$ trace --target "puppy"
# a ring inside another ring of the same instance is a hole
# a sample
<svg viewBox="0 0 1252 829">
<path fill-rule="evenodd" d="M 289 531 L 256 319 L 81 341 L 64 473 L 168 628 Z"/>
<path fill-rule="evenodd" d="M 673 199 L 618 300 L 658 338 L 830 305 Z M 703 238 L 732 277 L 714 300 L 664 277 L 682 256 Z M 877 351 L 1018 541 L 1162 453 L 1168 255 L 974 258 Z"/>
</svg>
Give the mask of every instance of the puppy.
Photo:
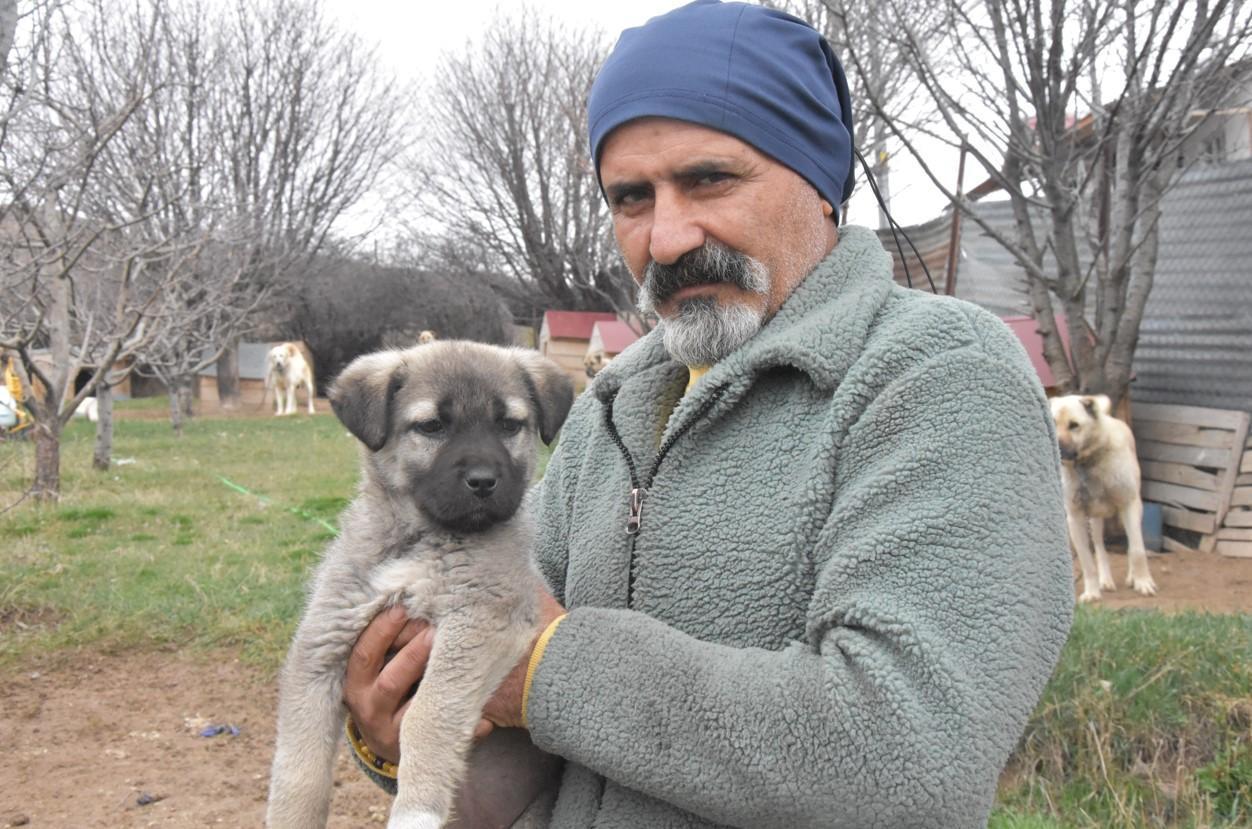
<svg viewBox="0 0 1252 829">
<path fill-rule="evenodd" d="M 418 344 L 428 344 L 434 342 L 437 338 L 436 332 L 429 330 L 423 330 L 419 333 L 418 340 Z"/>
<path fill-rule="evenodd" d="M 606 355 L 603 350 L 598 350 L 588 353 L 584 358 L 583 362 L 585 375 L 589 378 L 594 378 L 608 363 L 610 359 Z"/>
<path fill-rule="evenodd" d="M 392 829 L 436 829 L 448 819 L 482 708 L 528 647 L 537 624 L 536 587 L 539 577 L 529 557 L 534 533 L 520 505 L 535 468 L 536 440 L 551 442 L 573 402 L 572 386 L 562 369 L 532 351 L 500 348 L 462 341 L 441 341 L 404 350 L 375 353 L 354 360 L 334 383 L 329 396 L 337 416 L 362 444 L 362 479 L 356 497 L 342 516 L 340 534 L 325 553 L 281 676 L 277 748 L 272 770 L 267 825 L 273 829 L 309 829 L 326 825 L 335 754 L 346 716 L 341 690 L 348 657 L 361 631 L 382 608 L 401 603 L 410 617 L 428 619 L 437 629 L 427 670 L 401 722 L 398 792 L 388 826 Z"/>
<path fill-rule="evenodd" d="M 1075 396 L 1051 398 L 1051 411 L 1056 424 L 1062 464 L 1062 477 L 1066 498 L 1068 528 L 1072 543 L 1077 553 L 1083 577 L 1083 591 L 1078 601 L 1087 602 L 1098 600 L 1102 590 L 1116 590 L 1103 538 L 1103 519 L 1116 515 L 1124 526 L 1128 541 L 1129 570 L 1127 584 L 1142 595 L 1155 595 L 1157 588 L 1150 574 L 1142 533 L 1142 503 L 1140 497 L 1140 473 L 1133 434 L 1126 424 L 1112 416 L 1110 400 L 1105 396 Z M 1096 559 L 1092 560 L 1091 541 L 1095 545 Z"/>
<path fill-rule="evenodd" d="M 314 413 L 315 386 L 312 370 L 298 343 L 286 342 L 273 347 L 267 354 L 267 369 L 265 381 L 266 390 L 273 388 L 275 392 L 275 416 L 295 414 L 297 390 L 303 386 L 307 396 L 307 410 L 310 415 Z"/>
</svg>

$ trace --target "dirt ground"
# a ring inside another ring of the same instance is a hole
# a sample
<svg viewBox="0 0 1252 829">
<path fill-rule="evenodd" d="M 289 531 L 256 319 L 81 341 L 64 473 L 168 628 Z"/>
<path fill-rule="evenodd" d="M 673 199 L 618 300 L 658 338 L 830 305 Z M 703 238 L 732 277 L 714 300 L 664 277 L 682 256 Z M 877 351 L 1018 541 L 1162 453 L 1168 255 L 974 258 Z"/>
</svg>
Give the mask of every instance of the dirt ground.
<svg viewBox="0 0 1252 829">
<path fill-rule="evenodd" d="M 50 829 L 94 829 L 98 827 L 259 827 L 262 823 L 274 729 L 275 683 L 227 653 L 198 654 L 162 653 L 107 655 L 85 652 L 42 664 L 28 664 L 0 675 L 0 745 L 5 748 L 0 770 L 0 827 L 28 826 Z M 1229 559 L 1202 553 L 1175 553 L 1152 557 L 1151 565 L 1161 593 L 1153 599 L 1121 589 L 1105 596 L 1104 606 L 1157 608 L 1169 611 L 1252 612 L 1252 559 Z M 358 773 L 346 754 L 340 754 L 331 826 L 343 829 L 384 823 L 389 799 Z M 234 725 L 239 735 L 198 736 L 205 725 Z M 1124 579 L 1125 555 L 1113 555 L 1114 577 Z M 139 805 L 145 794 L 155 802 Z"/>
</svg>

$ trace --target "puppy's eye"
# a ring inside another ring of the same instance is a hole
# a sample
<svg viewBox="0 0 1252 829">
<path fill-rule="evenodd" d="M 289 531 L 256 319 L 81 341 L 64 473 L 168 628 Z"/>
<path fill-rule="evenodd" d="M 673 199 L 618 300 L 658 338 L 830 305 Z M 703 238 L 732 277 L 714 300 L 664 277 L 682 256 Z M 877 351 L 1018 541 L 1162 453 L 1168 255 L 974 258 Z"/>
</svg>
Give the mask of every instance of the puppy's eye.
<svg viewBox="0 0 1252 829">
<path fill-rule="evenodd" d="M 521 431 L 525 424 L 524 420 L 513 418 L 506 418 L 500 421 L 500 428 L 503 433 L 509 436 L 516 435 Z"/>
<path fill-rule="evenodd" d="M 1080 427 L 1080 423 L 1075 421 L 1071 421 L 1068 425 L 1068 427 L 1071 431 L 1074 430 L 1078 430 Z"/>
<path fill-rule="evenodd" d="M 410 430 L 427 435 L 436 435 L 444 432 L 444 425 L 439 419 L 431 419 L 413 423 L 410 427 Z"/>
</svg>

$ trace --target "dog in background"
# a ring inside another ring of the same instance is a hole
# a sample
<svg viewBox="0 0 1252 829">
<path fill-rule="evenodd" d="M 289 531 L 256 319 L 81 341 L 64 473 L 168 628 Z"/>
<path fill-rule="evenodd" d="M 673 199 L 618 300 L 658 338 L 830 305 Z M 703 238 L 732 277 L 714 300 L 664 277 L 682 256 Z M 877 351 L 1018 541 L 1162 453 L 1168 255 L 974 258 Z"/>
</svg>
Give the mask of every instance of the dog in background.
<svg viewBox="0 0 1252 829">
<path fill-rule="evenodd" d="M 285 342 L 275 346 L 268 352 L 265 388 L 267 392 L 272 388 L 275 394 L 275 416 L 295 414 L 297 402 L 296 398 L 297 388 L 304 386 L 307 396 L 307 414 L 314 414 L 315 387 L 312 369 L 301 348 L 300 344 L 292 342 Z"/>
<path fill-rule="evenodd" d="M 1083 589 L 1078 601 L 1087 602 L 1099 600 L 1102 590 L 1116 590 L 1104 542 L 1104 518 L 1118 516 L 1127 534 L 1129 568 L 1127 585 L 1143 595 L 1155 595 L 1157 588 L 1150 574 L 1142 531 L 1143 508 L 1140 496 L 1140 473 L 1132 431 L 1124 422 L 1112 416 L 1110 399 L 1104 395 L 1090 396 L 1071 395 L 1050 399 L 1051 411 L 1056 425 L 1062 464 L 1062 479 L 1065 492 L 1068 530 L 1082 570 Z M 1095 548 L 1094 562 L 1091 549 L 1093 543 Z"/>
<path fill-rule="evenodd" d="M 331 797 L 334 759 L 345 722 L 342 688 L 347 661 L 360 633 L 377 613 L 390 605 L 403 605 L 409 617 L 430 620 L 436 631 L 428 668 L 401 722 L 398 786 L 389 829 L 436 829 L 446 822 L 466 770 L 474 728 L 487 701 L 530 644 L 538 618 L 535 585 L 540 578 L 530 557 L 534 529 L 521 505 L 535 468 L 537 441 L 552 442 L 573 401 L 572 383 L 560 368 L 537 353 L 460 341 L 442 341 L 359 357 L 333 382 L 329 396 L 336 415 L 362 444 L 362 485 L 341 519 L 341 532 L 323 557 L 281 676 L 277 748 L 272 769 L 267 824 L 272 829 L 313 829 L 325 826 Z M 516 768 L 536 768 L 549 758 L 526 741 L 510 750 Z M 475 761 L 496 736 L 495 732 L 474 751 Z M 524 801 L 511 814 L 514 818 L 527 807 Z"/>
<path fill-rule="evenodd" d="M 76 407 L 73 417 L 80 417 L 85 418 L 92 423 L 96 423 L 99 419 L 97 398 L 93 397 L 85 397 Z"/>
<path fill-rule="evenodd" d="M 422 330 L 418 336 L 418 344 L 428 344 L 434 342 L 437 338 L 436 332 L 429 330 Z"/>
</svg>

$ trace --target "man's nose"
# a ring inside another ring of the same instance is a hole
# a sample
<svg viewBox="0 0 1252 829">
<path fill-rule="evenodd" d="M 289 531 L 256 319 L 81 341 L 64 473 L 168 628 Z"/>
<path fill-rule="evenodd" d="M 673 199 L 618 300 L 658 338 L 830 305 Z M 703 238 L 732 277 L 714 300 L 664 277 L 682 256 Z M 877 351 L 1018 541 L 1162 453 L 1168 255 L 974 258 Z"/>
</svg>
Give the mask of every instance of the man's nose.
<svg viewBox="0 0 1252 829">
<path fill-rule="evenodd" d="M 702 247 L 705 242 L 705 232 L 696 220 L 695 213 L 685 199 L 662 191 L 656 194 L 653 209 L 653 219 L 650 236 L 649 253 L 652 260 L 663 265 L 673 264 L 684 254 Z"/>
</svg>

